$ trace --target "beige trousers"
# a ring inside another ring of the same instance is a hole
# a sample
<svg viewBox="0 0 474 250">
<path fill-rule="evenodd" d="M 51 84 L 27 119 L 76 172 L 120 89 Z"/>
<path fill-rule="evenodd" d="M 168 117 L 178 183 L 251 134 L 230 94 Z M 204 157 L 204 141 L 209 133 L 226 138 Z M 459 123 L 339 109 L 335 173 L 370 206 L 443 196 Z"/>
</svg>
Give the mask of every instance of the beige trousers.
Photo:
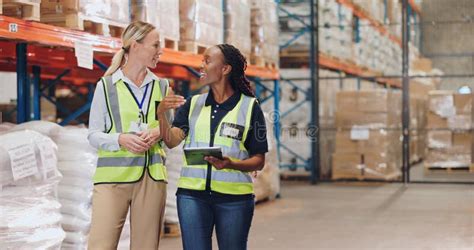
<svg viewBox="0 0 474 250">
<path fill-rule="evenodd" d="M 99 184 L 94 186 L 92 206 L 92 218 L 88 249 L 96 250 L 111 249 L 116 249 L 118 244 L 119 238 L 130 207 L 130 249 L 158 249 L 166 199 L 166 183 L 162 181 L 159 182 L 152 180 L 147 171 L 138 183 L 124 184 Z"/>
</svg>

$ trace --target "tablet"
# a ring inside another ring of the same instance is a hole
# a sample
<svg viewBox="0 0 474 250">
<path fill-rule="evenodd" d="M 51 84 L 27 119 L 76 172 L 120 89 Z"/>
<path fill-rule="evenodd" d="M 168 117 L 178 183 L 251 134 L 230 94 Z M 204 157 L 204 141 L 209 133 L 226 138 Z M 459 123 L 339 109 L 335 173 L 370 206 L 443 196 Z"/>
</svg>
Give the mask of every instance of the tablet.
<svg viewBox="0 0 474 250">
<path fill-rule="evenodd" d="M 197 147 L 195 148 L 184 148 L 184 152 L 186 159 L 188 165 L 207 165 L 208 162 L 204 160 L 205 155 L 206 156 L 212 156 L 223 160 L 221 148 L 219 147 Z"/>
</svg>

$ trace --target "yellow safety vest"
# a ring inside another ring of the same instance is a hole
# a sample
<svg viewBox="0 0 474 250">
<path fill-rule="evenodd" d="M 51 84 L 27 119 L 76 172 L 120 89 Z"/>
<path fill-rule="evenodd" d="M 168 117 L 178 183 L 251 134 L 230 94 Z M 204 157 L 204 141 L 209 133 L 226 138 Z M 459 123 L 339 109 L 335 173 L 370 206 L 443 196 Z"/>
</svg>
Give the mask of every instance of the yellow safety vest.
<svg viewBox="0 0 474 250">
<path fill-rule="evenodd" d="M 253 106 L 255 102 L 254 98 L 241 94 L 240 99 L 236 106 L 223 117 L 218 126 L 214 137 L 213 146 L 217 147 L 221 147 L 223 155 L 228 157 L 234 161 L 238 161 L 248 159 L 249 155 L 244 145 L 250 125 Z M 209 147 L 211 143 L 210 127 L 211 113 L 211 106 L 204 106 L 208 93 L 194 96 L 191 100 L 189 115 L 189 132 L 185 142 L 184 148 L 195 147 Z M 249 173 L 230 169 L 225 169 L 219 170 L 212 166 L 211 177 L 211 190 L 221 193 L 239 195 L 253 193 L 253 184 L 252 179 Z M 186 161 L 182 169 L 180 178 L 178 182 L 178 187 L 186 189 L 197 190 L 205 190 L 207 174 L 207 165 L 187 165 Z"/>
<path fill-rule="evenodd" d="M 147 167 L 149 176 L 156 181 L 167 181 L 167 173 L 164 165 L 165 157 L 165 152 L 159 142 L 157 143 L 146 152 L 141 154 L 135 154 L 130 152 L 123 148 L 118 151 L 109 151 L 98 149 L 98 158 L 96 171 L 93 178 L 94 184 L 111 183 L 127 183 L 136 182 L 141 179 Z M 120 80 L 113 84 L 111 76 L 102 78 L 109 116 L 112 124 L 107 133 L 125 133 L 130 132 L 130 125 L 132 121 L 137 122 L 140 110 L 133 96 L 124 82 Z M 168 84 L 167 81 L 161 79 L 150 84 L 151 95 L 146 114 L 142 119 L 142 123 L 147 123 L 149 129 L 159 127 L 159 122 L 155 119 L 156 109 L 156 105 L 155 101 L 160 101 L 164 98 L 162 93 L 166 93 Z"/>
</svg>

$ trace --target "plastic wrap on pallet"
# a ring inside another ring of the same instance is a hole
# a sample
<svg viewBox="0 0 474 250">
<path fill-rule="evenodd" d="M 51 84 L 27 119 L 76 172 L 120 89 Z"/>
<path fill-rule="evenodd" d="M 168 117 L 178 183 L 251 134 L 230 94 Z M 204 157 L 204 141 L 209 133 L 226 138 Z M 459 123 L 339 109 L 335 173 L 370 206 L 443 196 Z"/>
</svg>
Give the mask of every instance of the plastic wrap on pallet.
<svg viewBox="0 0 474 250">
<path fill-rule="evenodd" d="M 248 0 L 227 0 L 225 8 L 225 42 L 231 44 L 235 46 L 245 55 L 250 55 L 251 48 L 250 29 L 250 9 L 249 5 Z"/>
<path fill-rule="evenodd" d="M 221 1 L 213 0 L 180 0 L 180 40 L 184 42 L 194 42 L 200 45 L 209 46 L 215 45 L 223 42 L 223 14 Z"/>
<path fill-rule="evenodd" d="M 176 193 L 178 186 L 178 180 L 180 176 L 182 166 L 184 165 L 183 158 L 184 153 L 183 150 L 183 142 L 181 144 L 172 149 L 165 148 L 167 157 L 166 162 L 166 166 L 168 173 L 167 198 L 166 202 L 165 217 L 165 223 L 177 224 L 179 221 L 177 211 L 176 197 Z"/>
<path fill-rule="evenodd" d="M 449 91 L 433 91 L 429 93 L 429 110 L 434 113 L 444 118 L 450 117 L 455 115 L 456 111 L 454 106 L 454 102 L 453 93 Z"/>
<path fill-rule="evenodd" d="M 0 245 L 0 249 L 59 249 L 65 235 L 60 223 L 61 215 L 59 211 L 61 206 L 56 197 L 57 186 L 61 176 L 56 166 L 57 162 L 56 157 L 57 146 L 50 138 L 34 131 L 24 130 L 4 134 L 0 136 L 0 183 L 1 187 L 0 196 Z"/>
<path fill-rule="evenodd" d="M 453 167 L 453 168 L 458 167 L 465 167 L 471 165 L 471 153 L 462 153 L 463 148 L 452 147 L 454 148 L 439 150 L 429 150 L 426 156 L 425 163 L 426 165 L 436 167 L 444 168 Z"/>
<path fill-rule="evenodd" d="M 175 41 L 180 41 L 180 30 L 179 1 L 175 0 L 159 0 L 159 6 L 160 10 L 158 15 L 160 16 L 161 27 L 160 29 L 164 38 L 171 39 Z"/>
<path fill-rule="evenodd" d="M 279 62 L 279 49 L 278 40 L 279 42 L 277 7 L 276 3 L 269 1 L 260 1 L 263 3 L 252 5 L 251 14 L 251 31 L 252 49 L 251 54 L 255 57 L 260 57 L 275 62 Z"/>
<path fill-rule="evenodd" d="M 132 21 L 142 21 L 147 22 L 155 26 L 159 30 L 161 30 L 161 17 L 164 13 L 164 11 L 162 15 L 160 6 L 161 0 L 130 0 L 131 11 L 131 15 Z M 168 16 L 169 19 L 172 16 L 168 15 Z"/>
<path fill-rule="evenodd" d="M 442 130 L 431 130 L 427 132 L 427 138 L 428 148 L 435 149 L 444 148 L 448 148 L 452 147 L 452 131 Z"/>
<path fill-rule="evenodd" d="M 130 20 L 130 11 L 129 0 L 41 0 L 41 14 L 44 15 L 55 14 L 59 15 L 68 14 L 80 14 L 88 20 L 94 21 L 94 18 L 104 19 L 119 23 L 128 24 Z"/>
<path fill-rule="evenodd" d="M 273 123 L 269 114 L 265 112 L 265 116 L 267 132 L 268 147 L 269 151 L 266 155 L 265 159 L 265 163 L 264 167 L 262 171 L 258 173 L 256 178 L 254 178 L 254 188 L 256 202 L 267 199 L 273 200 L 280 192 L 280 188 L 279 167 L 277 157 L 277 153 L 276 142 L 273 135 Z"/>
</svg>

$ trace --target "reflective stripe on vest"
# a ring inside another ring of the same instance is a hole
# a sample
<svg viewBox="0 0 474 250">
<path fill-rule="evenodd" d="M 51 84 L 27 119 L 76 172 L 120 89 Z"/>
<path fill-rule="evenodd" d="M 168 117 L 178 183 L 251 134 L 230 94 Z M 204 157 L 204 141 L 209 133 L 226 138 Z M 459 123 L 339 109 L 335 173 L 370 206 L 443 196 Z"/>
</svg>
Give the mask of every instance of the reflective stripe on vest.
<svg viewBox="0 0 474 250">
<path fill-rule="evenodd" d="M 214 146 L 222 148 L 223 155 L 228 157 L 235 161 L 243 160 L 249 158 L 248 152 L 245 148 L 244 143 L 247 137 L 248 131 L 250 125 L 251 113 L 255 99 L 241 94 L 241 97 L 237 105 L 225 115 L 218 126 L 214 139 Z M 189 118 L 189 132 L 184 147 L 208 147 L 210 144 L 210 126 L 211 106 L 206 107 L 205 103 L 208 93 L 192 97 Z M 217 192 L 229 194 L 248 194 L 253 193 L 253 189 L 252 178 L 248 173 L 236 170 L 228 169 L 218 170 L 212 166 L 211 179 L 211 189 Z M 207 165 L 187 165 L 182 168 L 181 172 L 181 176 L 178 182 L 178 187 L 197 190 L 204 190 L 207 176 Z M 220 135 L 223 123 L 230 123 L 236 125 L 242 126 L 244 129 L 241 140 Z"/>
<path fill-rule="evenodd" d="M 155 180 L 167 180 L 167 174 L 164 165 L 165 153 L 159 142 L 153 146 L 146 153 L 140 154 L 134 154 L 122 148 L 118 151 L 111 152 L 100 149 L 98 151 L 97 169 L 94 178 L 94 183 L 122 183 L 138 181 L 143 175 L 145 168 L 148 168 L 151 177 Z M 111 127 L 107 133 L 128 133 L 130 128 L 130 123 L 137 121 L 140 109 L 136 103 L 134 98 L 122 80 L 112 83 L 111 75 L 102 79 L 108 111 L 111 119 Z M 166 91 L 167 85 L 166 81 L 160 80 L 159 82 L 155 81 L 151 83 L 150 99 L 143 122 L 147 123 L 149 129 L 156 128 L 159 124 L 155 117 L 156 110 L 155 101 L 161 101 L 163 96 L 162 93 Z"/>
</svg>

